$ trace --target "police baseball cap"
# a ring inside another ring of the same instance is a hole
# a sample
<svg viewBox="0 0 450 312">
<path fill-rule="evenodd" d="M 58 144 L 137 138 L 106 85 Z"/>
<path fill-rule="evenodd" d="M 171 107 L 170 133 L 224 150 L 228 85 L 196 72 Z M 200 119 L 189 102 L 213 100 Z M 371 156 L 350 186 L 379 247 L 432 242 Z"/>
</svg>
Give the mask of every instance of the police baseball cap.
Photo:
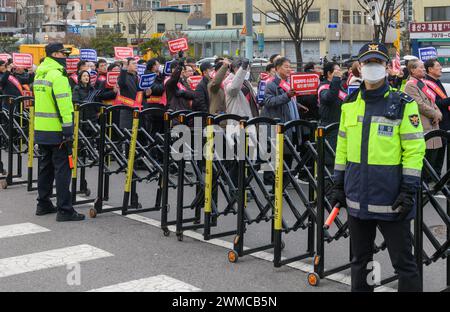
<svg viewBox="0 0 450 312">
<path fill-rule="evenodd" d="M 68 55 L 71 54 L 72 50 L 64 47 L 65 46 L 61 43 L 49 43 L 45 48 L 46 54 L 47 56 L 51 56 L 52 53 L 56 52 L 60 52 Z"/>
<path fill-rule="evenodd" d="M 373 58 L 381 60 L 387 62 L 389 61 L 388 51 L 386 47 L 382 44 L 378 43 L 367 43 L 360 49 L 358 59 L 360 62 L 364 62 L 368 60 Z"/>
</svg>

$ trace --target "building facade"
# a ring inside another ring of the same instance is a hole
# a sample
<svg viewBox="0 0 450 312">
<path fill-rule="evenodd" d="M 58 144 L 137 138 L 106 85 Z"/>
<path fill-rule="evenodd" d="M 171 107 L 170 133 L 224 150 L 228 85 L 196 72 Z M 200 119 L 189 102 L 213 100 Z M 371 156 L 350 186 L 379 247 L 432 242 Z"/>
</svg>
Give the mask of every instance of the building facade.
<svg viewBox="0 0 450 312">
<path fill-rule="evenodd" d="M 11 35 L 17 32 L 17 6 L 16 1 L 12 0 L 0 0 L 0 34 L 5 34 Z"/>
<path fill-rule="evenodd" d="M 448 64 L 450 63 L 450 2 L 447 0 L 414 0 L 413 13 L 413 19 L 409 25 L 412 50 L 415 55 L 418 55 L 418 50 L 419 48 L 432 46 L 436 48 L 441 62 Z"/>
<path fill-rule="evenodd" d="M 211 18 L 211 6 L 213 2 L 218 2 L 213 0 L 162 0 L 162 7 L 171 7 L 181 9 L 190 12 L 190 18 Z"/>
<path fill-rule="evenodd" d="M 308 14 L 304 29 L 304 37 L 302 47 L 303 61 L 319 61 L 319 58 L 326 55 L 328 59 L 341 57 L 345 58 L 358 53 L 361 46 L 372 39 L 374 26 L 370 25 L 370 20 L 356 0 L 316 0 Z M 254 49 L 254 56 L 266 57 L 276 53 L 280 53 L 296 61 L 294 44 L 285 27 L 280 23 L 279 18 L 273 7 L 269 2 L 262 0 L 254 0 L 253 4 L 255 8 L 253 12 L 254 36 L 255 40 Z M 213 30 L 242 30 L 245 22 L 244 2 L 237 0 L 230 0 L 226 1 L 213 1 L 211 13 Z M 218 42 L 211 42 L 212 49 L 206 51 L 206 56 L 219 55 L 225 52 L 230 52 L 234 54 L 239 48 L 241 55 L 244 47 L 242 35 L 236 47 L 235 43 L 230 49 L 227 42 L 224 49 Z"/>
<path fill-rule="evenodd" d="M 121 31 L 129 43 L 132 44 L 138 39 L 151 38 L 155 33 L 162 34 L 168 31 L 182 31 L 188 28 L 187 20 L 188 22 L 189 13 L 181 10 L 169 9 L 160 8 L 140 15 L 138 11 L 120 11 L 118 15 L 112 12 L 101 12 L 97 14 L 97 28 L 113 30 L 118 18 L 121 27 Z M 144 25 L 139 33 L 138 27 L 139 24 Z M 141 18 L 136 19 L 137 16 Z"/>
</svg>

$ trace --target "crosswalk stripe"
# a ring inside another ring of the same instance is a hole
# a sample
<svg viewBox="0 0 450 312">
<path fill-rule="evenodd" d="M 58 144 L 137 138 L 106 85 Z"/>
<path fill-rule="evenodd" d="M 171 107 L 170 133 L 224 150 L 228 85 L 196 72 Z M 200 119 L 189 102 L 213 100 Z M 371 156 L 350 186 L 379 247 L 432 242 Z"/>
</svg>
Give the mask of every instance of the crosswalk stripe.
<svg viewBox="0 0 450 312">
<path fill-rule="evenodd" d="M 0 226 L 0 239 L 31 234 L 43 233 L 44 232 L 49 232 L 50 230 L 48 229 L 32 223 L 23 223 L 19 224 L 15 224 L 3 226 Z"/>
<path fill-rule="evenodd" d="M 191 285 L 165 275 L 160 275 L 151 277 L 122 283 L 91 290 L 88 292 L 197 292 L 202 290 Z"/>
<path fill-rule="evenodd" d="M 62 266 L 69 264 L 76 263 L 113 256 L 113 254 L 86 244 L 57 249 L 14 257 L 0 259 L 0 278 L 9 276 Z"/>
</svg>

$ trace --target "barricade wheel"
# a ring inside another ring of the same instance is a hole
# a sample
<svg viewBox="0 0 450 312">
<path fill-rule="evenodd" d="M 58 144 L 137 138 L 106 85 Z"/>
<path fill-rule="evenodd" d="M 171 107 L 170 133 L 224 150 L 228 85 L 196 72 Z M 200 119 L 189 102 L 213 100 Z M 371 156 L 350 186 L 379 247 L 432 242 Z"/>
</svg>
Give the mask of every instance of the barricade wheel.
<svg viewBox="0 0 450 312">
<path fill-rule="evenodd" d="M 170 231 L 167 229 L 163 229 L 163 235 L 166 237 L 170 236 Z"/>
<path fill-rule="evenodd" d="M 2 189 L 7 189 L 8 185 L 6 181 L 7 180 L 2 180 L 0 183 L 1 190 Z"/>
<path fill-rule="evenodd" d="M 285 243 L 283 239 L 281 242 L 281 250 L 284 250 L 285 248 Z"/>
<path fill-rule="evenodd" d="M 231 249 L 228 253 L 228 258 L 229 262 L 234 263 L 236 263 L 238 261 L 238 257 L 239 257 L 236 251 L 232 250 Z"/>
<path fill-rule="evenodd" d="M 314 272 L 313 273 L 309 273 L 307 279 L 308 277 L 308 282 L 310 286 L 316 287 L 319 286 L 320 282 L 320 278 L 318 274 Z"/>
<path fill-rule="evenodd" d="M 183 237 L 184 239 L 183 234 L 184 233 L 177 233 L 177 240 L 181 242 L 182 240 L 183 242 Z"/>
<path fill-rule="evenodd" d="M 97 214 L 97 212 L 95 208 L 91 208 L 89 211 L 89 214 L 90 218 L 96 218 Z"/>
<path fill-rule="evenodd" d="M 85 194 L 88 198 L 91 194 L 91 191 L 88 187 L 88 189 L 86 189 Z"/>
<path fill-rule="evenodd" d="M 7 171 L 6 170 L 2 170 L 0 173 L 5 176 L 7 175 Z"/>
</svg>

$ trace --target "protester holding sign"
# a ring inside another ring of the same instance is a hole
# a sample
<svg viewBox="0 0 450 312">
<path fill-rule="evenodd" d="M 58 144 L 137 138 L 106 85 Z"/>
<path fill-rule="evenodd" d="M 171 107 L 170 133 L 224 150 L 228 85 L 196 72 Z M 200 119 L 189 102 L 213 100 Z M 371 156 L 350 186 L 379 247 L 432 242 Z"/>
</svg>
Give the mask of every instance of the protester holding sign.
<svg viewBox="0 0 450 312">
<path fill-rule="evenodd" d="M 226 112 L 225 94 L 224 92 L 223 83 L 229 73 L 229 69 L 231 62 L 227 59 L 216 59 L 214 71 L 211 75 L 211 80 L 208 84 L 208 92 L 210 101 L 209 108 L 209 114 L 222 114 Z"/>
<path fill-rule="evenodd" d="M 142 109 L 143 97 L 143 92 L 139 90 L 139 79 L 137 75 L 137 61 L 131 57 L 127 59 L 122 61 L 122 67 L 118 81 L 118 84 L 120 89 L 120 93 L 117 97 L 116 101 L 120 104 L 126 105 L 132 107 Z M 124 110 L 120 112 L 120 128 L 132 128 L 132 112 Z"/>
<path fill-rule="evenodd" d="M 442 120 L 443 115 L 438 107 L 435 103 L 436 95 L 426 84 L 424 80 L 426 72 L 423 62 L 419 60 L 413 60 L 408 63 L 408 69 L 410 76 L 405 88 L 405 92 L 415 100 L 419 107 L 420 116 L 425 134 L 433 130 L 439 129 L 439 124 Z M 442 148 L 442 141 L 440 137 L 436 137 L 426 141 L 426 158 L 435 169 L 437 164 L 437 158 L 440 148 Z M 431 177 L 427 174 L 423 177 L 426 181 L 431 182 Z"/>
<path fill-rule="evenodd" d="M 1 77 L 0 82 L 0 86 L 2 89 L 4 95 L 11 95 L 15 97 L 22 96 L 31 95 L 31 89 L 30 85 L 33 83 L 34 77 L 34 73 L 28 71 L 23 68 L 15 68 L 13 64 L 11 63 L 6 65 L 5 71 Z"/>
<path fill-rule="evenodd" d="M 338 123 L 340 121 L 341 111 L 341 106 L 347 95 L 346 90 L 344 91 L 341 84 L 342 82 L 342 72 L 339 65 L 333 62 L 329 62 L 324 65 L 324 71 L 325 79 L 319 87 L 318 92 L 318 99 L 320 119 L 320 124 L 323 126 L 327 126 L 334 123 Z M 330 131 L 326 137 L 331 147 L 335 150 L 337 141 L 338 130 Z M 325 161 L 328 168 L 332 173 L 334 166 L 334 158 L 327 152 Z"/>
<path fill-rule="evenodd" d="M 193 75 L 193 70 L 190 66 L 186 66 L 182 60 L 171 64 L 171 68 L 172 74 L 166 84 L 166 90 L 168 105 L 169 109 L 175 110 L 191 110 L 191 103 L 195 98 L 195 94 L 190 88 L 187 78 Z"/>
<path fill-rule="evenodd" d="M 201 63 L 200 69 L 202 73 L 202 79 L 195 90 L 196 96 L 195 100 L 193 101 L 192 110 L 195 111 L 209 112 L 209 101 L 208 86 L 210 79 L 211 73 L 213 72 L 213 68 L 212 64 L 208 62 Z"/>
<path fill-rule="evenodd" d="M 297 107 L 296 94 L 295 90 L 291 89 L 288 81 L 291 75 L 291 64 L 290 60 L 284 57 L 278 57 L 274 63 L 277 73 L 275 79 L 268 84 L 265 93 L 265 97 L 262 109 L 261 116 L 266 117 L 279 119 L 282 124 L 292 120 L 296 120 L 300 118 Z M 286 134 L 296 145 L 300 145 L 301 134 L 301 130 L 293 128 L 286 132 Z M 264 171 L 264 183 L 267 185 L 273 185 L 274 181 L 274 176 L 273 172 Z M 291 154 L 285 154 L 284 157 L 287 164 L 291 166 L 293 158 Z M 270 131 L 267 132 L 270 136 Z"/>
<path fill-rule="evenodd" d="M 102 73 L 97 81 L 97 88 L 100 92 L 98 96 L 98 100 L 101 101 L 106 104 L 111 105 L 113 104 L 113 99 L 114 101 L 116 97 L 119 90 L 119 88 L 117 84 L 117 79 L 114 84 L 110 85 L 108 81 L 109 72 L 110 73 L 116 70 L 120 76 L 120 68 L 117 64 L 112 64 L 108 66 L 106 74 L 106 80 L 103 82 L 100 78 L 102 75 Z M 100 69 L 103 65 L 100 65 L 99 67 L 99 71 Z"/>
<path fill-rule="evenodd" d="M 165 108 L 166 104 L 163 99 L 163 94 L 165 89 L 164 82 L 164 77 L 160 71 L 160 65 L 159 61 L 155 58 L 148 60 L 146 67 L 145 74 L 155 74 L 157 75 L 153 84 L 146 92 L 147 100 L 147 107 L 154 107 Z"/>
</svg>

